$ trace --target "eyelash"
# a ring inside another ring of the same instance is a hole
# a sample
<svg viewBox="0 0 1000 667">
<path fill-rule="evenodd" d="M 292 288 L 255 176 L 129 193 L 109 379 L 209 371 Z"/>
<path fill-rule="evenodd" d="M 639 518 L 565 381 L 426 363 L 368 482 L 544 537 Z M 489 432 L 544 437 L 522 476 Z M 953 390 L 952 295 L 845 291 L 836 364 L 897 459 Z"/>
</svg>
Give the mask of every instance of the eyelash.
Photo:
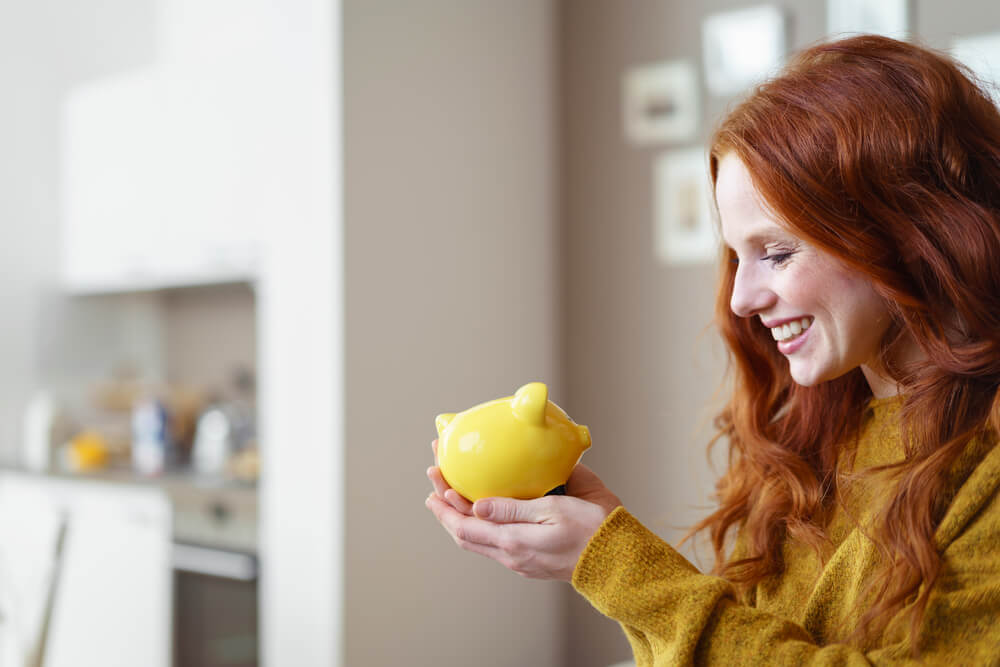
<svg viewBox="0 0 1000 667">
<path fill-rule="evenodd" d="M 789 251 L 785 252 L 776 253 L 772 255 L 768 255 L 762 258 L 762 261 L 769 261 L 776 267 L 784 265 L 792 256 L 795 252 Z M 736 257 L 730 258 L 730 263 L 734 265 L 738 265 L 740 260 Z"/>
<path fill-rule="evenodd" d="M 765 256 L 763 259 L 771 262 L 773 266 L 781 266 L 789 260 L 794 253 L 792 252 L 780 252 L 772 255 Z"/>
</svg>

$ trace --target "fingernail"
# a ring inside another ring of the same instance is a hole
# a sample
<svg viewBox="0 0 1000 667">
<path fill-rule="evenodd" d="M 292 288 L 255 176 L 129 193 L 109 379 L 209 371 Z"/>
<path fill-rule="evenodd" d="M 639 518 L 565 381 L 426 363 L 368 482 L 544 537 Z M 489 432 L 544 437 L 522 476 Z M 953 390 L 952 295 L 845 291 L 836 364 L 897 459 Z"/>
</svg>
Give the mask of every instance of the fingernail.
<svg viewBox="0 0 1000 667">
<path fill-rule="evenodd" d="M 488 500 L 482 500 L 475 503 L 475 514 L 484 518 L 488 518 L 491 516 L 493 508 L 492 502 Z"/>
</svg>

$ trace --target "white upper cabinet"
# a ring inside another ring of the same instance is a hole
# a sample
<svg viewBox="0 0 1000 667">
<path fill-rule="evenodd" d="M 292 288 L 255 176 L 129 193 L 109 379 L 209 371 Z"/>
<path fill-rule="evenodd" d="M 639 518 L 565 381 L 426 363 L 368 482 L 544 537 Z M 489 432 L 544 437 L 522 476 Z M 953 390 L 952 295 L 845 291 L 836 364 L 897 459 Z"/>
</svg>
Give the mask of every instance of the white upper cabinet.
<svg viewBox="0 0 1000 667">
<path fill-rule="evenodd" d="M 258 273 L 264 217 L 275 212 L 262 198 L 274 199 L 275 174 L 281 163 L 280 135 L 287 120 L 281 112 L 282 78 L 295 54 L 294 37 L 283 23 L 275 3 L 231 0 L 159 0 L 156 15 L 156 56 L 149 65 L 78 85 L 67 96 L 63 117 L 62 195 L 63 286 L 74 292 L 118 291 L 255 279 Z"/>
</svg>

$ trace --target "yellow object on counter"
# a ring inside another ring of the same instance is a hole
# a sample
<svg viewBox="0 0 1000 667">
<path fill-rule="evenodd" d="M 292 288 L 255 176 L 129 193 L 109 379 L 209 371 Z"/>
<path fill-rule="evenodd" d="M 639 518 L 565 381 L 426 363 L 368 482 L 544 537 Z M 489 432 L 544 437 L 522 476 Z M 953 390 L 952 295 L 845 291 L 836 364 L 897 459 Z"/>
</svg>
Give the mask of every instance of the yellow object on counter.
<svg viewBox="0 0 1000 667">
<path fill-rule="evenodd" d="M 528 499 L 540 497 L 565 483 L 582 454 L 592 445 L 588 428 L 573 422 L 562 409 L 548 399 L 546 384 L 535 382 L 523 386 L 512 396 L 483 403 L 457 414 L 449 413 L 436 416 L 436 425 L 439 436 L 437 455 L 442 475 L 452 488 L 469 500 L 498 496 Z"/>
<path fill-rule="evenodd" d="M 109 456 L 109 448 L 103 436 L 95 431 L 83 431 L 70 440 L 67 450 L 68 463 L 71 469 L 81 471 L 99 469 L 106 466 Z"/>
</svg>

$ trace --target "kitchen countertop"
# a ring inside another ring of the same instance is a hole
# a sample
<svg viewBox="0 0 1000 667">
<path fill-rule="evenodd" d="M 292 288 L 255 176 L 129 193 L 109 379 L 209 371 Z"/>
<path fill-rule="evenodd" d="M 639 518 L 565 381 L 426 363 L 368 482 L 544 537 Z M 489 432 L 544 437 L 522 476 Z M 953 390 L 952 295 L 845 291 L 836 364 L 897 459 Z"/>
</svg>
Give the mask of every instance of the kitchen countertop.
<svg viewBox="0 0 1000 667">
<path fill-rule="evenodd" d="M 213 476 L 198 475 L 192 471 L 179 470 L 152 477 L 139 475 L 128 469 L 110 469 L 81 473 L 57 470 L 42 472 L 29 471 L 17 466 L 0 466 L 0 470 L 45 477 L 106 484 L 123 484 L 159 487 L 168 495 L 173 509 L 173 540 L 178 542 L 253 554 L 257 554 L 257 484 Z"/>
</svg>

